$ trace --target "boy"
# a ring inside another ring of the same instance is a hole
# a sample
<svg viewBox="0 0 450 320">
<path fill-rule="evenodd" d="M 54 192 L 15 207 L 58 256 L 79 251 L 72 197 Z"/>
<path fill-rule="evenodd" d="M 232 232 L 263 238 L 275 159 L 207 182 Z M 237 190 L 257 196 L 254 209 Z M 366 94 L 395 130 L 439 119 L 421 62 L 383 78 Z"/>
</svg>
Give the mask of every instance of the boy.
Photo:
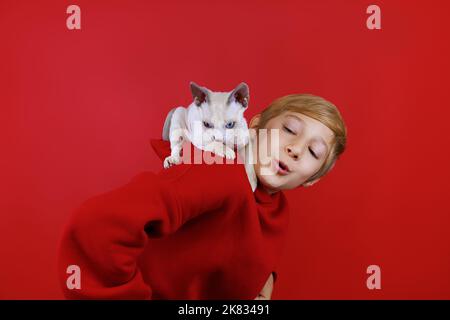
<svg viewBox="0 0 450 320">
<path fill-rule="evenodd" d="M 58 269 L 63 292 L 67 298 L 134 299 L 255 299 L 270 299 L 273 285 L 275 268 L 284 240 L 288 223 L 288 206 L 282 190 L 312 185 L 328 172 L 345 148 L 346 128 L 336 107 L 322 98 L 310 95 L 290 95 L 277 100 L 250 121 L 250 128 L 256 129 L 253 147 L 254 167 L 257 178 L 257 188 L 253 194 L 243 164 L 181 164 L 155 174 L 148 172 L 141 173 L 124 186 L 85 201 L 73 215 L 66 228 L 60 244 Z M 168 141 L 152 140 L 152 146 L 162 160 L 171 152 Z M 67 271 L 73 265 L 78 266 L 81 273 L 79 286 L 73 286 Z M 260 129 L 268 129 L 268 135 L 259 135 Z M 260 158 L 260 155 L 268 155 L 267 159 Z"/>
<path fill-rule="evenodd" d="M 267 129 L 269 136 L 257 134 L 260 139 L 255 145 L 259 146 L 258 150 L 254 148 L 254 159 L 257 155 L 277 154 L 279 159 L 269 157 L 269 168 L 272 174 L 262 174 L 262 162 L 259 158 L 254 166 L 260 185 L 261 183 L 269 194 L 284 189 L 291 189 L 301 186 L 308 187 L 319 181 L 321 177 L 331 170 L 340 154 L 344 151 L 346 143 L 346 128 L 342 118 L 336 107 L 329 102 L 319 97 L 305 94 L 296 94 L 283 97 L 275 101 L 260 114 L 256 115 L 250 122 L 250 128 L 257 129 Z M 257 299 L 270 299 L 273 288 L 274 279 L 271 273 Z M 272 143 L 270 134 L 274 130 L 278 131 L 277 143 Z M 280 162 L 282 167 L 280 171 Z"/>
</svg>

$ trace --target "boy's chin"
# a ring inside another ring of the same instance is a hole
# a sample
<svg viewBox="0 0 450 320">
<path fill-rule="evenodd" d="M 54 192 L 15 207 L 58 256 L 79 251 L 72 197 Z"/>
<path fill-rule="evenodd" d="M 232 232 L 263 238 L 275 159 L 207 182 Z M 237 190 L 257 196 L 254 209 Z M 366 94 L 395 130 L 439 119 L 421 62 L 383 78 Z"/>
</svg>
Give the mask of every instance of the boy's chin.
<svg viewBox="0 0 450 320">
<path fill-rule="evenodd" d="M 258 180 L 267 190 L 271 190 L 271 192 L 275 192 L 285 190 L 289 190 L 298 188 L 302 186 L 300 183 L 289 183 L 291 182 L 286 183 L 286 181 L 280 181 L 280 177 L 276 175 L 275 176 L 271 176 L 269 175 L 265 176 L 259 175 Z"/>
<path fill-rule="evenodd" d="M 283 190 L 283 185 L 280 180 L 279 177 L 270 175 L 260 175 L 258 178 L 259 182 L 265 187 L 265 189 L 269 190 L 272 192 L 276 192 L 282 190 Z"/>
</svg>

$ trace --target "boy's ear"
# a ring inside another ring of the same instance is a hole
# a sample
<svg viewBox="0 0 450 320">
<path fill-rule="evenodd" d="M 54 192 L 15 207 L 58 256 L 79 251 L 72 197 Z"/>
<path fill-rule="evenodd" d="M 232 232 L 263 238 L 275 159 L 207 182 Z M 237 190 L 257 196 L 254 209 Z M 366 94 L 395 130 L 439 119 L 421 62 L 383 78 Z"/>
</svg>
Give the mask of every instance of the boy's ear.
<svg viewBox="0 0 450 320">
<path fill-rule="evenodd" d="M 250 121 L 249 127 L 251 128 L 255 128 L 259 123 L 261 115 L 259 114 L 258 114 L 253 117 L 252 118 Z"/>
<path fill-rule="evenodd" d="M 320 180 L 320 178 L 316 178 L 316 179 L 306 183 L 302 184 L 304 187 L 308 187 L 311 186 L 316 183 Z M 328 172 L 335 166 L 336 162 L 337 161 L 333 161 L 331 165 L 330 164 L 330 168 L 326 171 Z"/>
<path fill-rule="evenodd" d="M 316 179 L 302 184 L 302 186 L 307 187 L 309 187 L 313 185 L 319 181 L 321 179 L 319 178 Z"/>
</svg>

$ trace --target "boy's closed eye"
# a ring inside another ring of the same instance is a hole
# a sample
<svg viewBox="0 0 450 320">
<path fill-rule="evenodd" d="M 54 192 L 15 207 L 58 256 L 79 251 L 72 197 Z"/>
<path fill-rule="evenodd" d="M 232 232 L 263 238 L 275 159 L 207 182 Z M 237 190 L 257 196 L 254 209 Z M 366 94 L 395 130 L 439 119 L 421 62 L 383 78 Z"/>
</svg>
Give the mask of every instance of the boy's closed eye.
<svg viewBox="0 0 450 320">
<path fill-rule="evenodd" d="M 291 134 L 295 134 L 293 135 L 297 134 L 287 126 L 285 124 L 283 127 L 284 130 Z"/>
<path fill-rule="evenodd" d="M 317 152 L 313 152 L 315 151 L 310 147 L 308 147 L 308 149 L 310 153 L 314 158 L 318 160 L 319 158 L 316 153 Z"/>
</svg>

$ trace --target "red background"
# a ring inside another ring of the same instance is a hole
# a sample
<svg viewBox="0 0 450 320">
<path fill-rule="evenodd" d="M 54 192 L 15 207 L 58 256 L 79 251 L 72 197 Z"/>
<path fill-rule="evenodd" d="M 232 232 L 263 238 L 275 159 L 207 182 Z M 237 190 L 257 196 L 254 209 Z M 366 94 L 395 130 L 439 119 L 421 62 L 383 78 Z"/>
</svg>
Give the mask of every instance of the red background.
<svg viewBox="0 0 450 320">
<path fill-rule="evenodd" d="M 2 1 L 0 5 L 0 175 L 0 298 L 62 298 L 56 276 L 56 247 L 64 224 L 72 210 L 88 197 L 122 185 L 141 170 L 160 170 L 161 164 L 147 141 L 159 136 L 166 113 L 173 107 L 191 103 L 188 82 L 192 80 L 213 90 L 228 91 L 243 80 L 249 84 L 251 96 L 247 120 L 276 98 L 291 93 L 311 93 L 325 97 L 340 107 L 348 128 L 348 149 L 329 176 L 311 188 L 287 192 L 292 208 L 289 242 L 285 248 L 273 299 L 350 298 L 426 298 L 450 298 L 449 137 L 449 58 L 448 5 L 446 1 L 141 1 Z M 81 7 L 81 30 L 70 31 L 66 27 L 66 7 L 74 2 Z M 366 286 L 366 267 L 372 264 L 381 266 L 382 290 L 368 290 Z M 382 15 L 382 30 L 368 30 L 366 9 L 369 4 L 379 4 Z"/>
</svg>

